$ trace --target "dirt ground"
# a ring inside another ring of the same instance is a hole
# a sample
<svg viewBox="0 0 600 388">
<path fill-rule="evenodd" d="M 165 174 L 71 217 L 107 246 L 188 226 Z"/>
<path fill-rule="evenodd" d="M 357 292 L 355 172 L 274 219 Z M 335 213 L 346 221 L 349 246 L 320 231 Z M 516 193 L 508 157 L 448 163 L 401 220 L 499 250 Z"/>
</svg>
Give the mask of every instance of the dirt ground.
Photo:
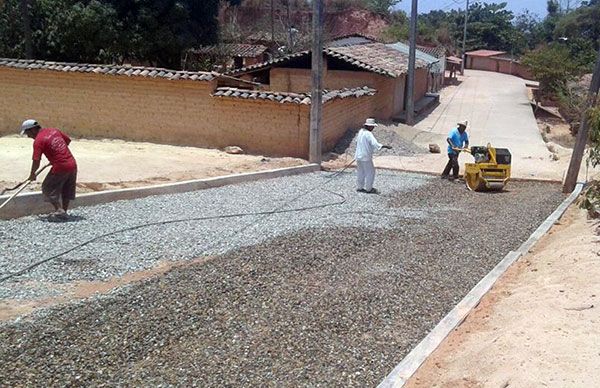
<svg viewBox="0 0 600 388">
<path fill-rule="evenodd" d="M 269 158 L 253 155 L 231 155 L 218 150 L 120 141 L 122 140 L 96 140 L 74 139 L 70 147 L 78 163 L 78 192 L 84 192 L 133 187 L 227 175 L 231 174 L 287 167 L 306 164 L 304 160 L 292 158 Z M 17 136 L 0 137 L 0 165 L 5 166 L 0 173 L 0 188 L 13 186 L 28 177 L 31 162 L 32 140 Z M 44 174 L 27 189 L 31 191 L 39 191 Z"/>
<path fill-rule="evenodd" d="M 555 143 L 563 147 L 572 149 L 574 146 L 575 138 L 571 133 L 569 124 L 556 117 L 538 115 L 536 119 L 544 140 L 547 143 Z"/>
<path fill-rule="evenodd" d="M 409 381 L 407 387 L 585 387 L 600 386 L 600 375 L 596 371 L 600 361 L 598 346 L 600 340 L 600 289 L 597 281 L 600 277 L 600 257 L 597 224 L 587 220 L 586 213 L 573 206 L 562 219 L 538 244 L 536 248 L 510 268 L 461 326 L 450 335 Z"/>
</svg>

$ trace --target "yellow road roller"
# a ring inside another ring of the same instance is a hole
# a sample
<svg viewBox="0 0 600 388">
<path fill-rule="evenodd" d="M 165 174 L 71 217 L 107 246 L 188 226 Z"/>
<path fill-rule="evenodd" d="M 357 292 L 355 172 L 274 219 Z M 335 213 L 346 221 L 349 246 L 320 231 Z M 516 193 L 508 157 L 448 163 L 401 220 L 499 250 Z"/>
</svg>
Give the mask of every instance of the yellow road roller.
<svg viewBox="0 0 600 388">
<path fill-rule="evenodd" d="M 465 163 L 465 168 L 464 179 L 468 188 L 473 191 L 501 191 L 510 179 L 511 171 L 511 154 L 508 149 L 500 148 L 494 148 L 489 144 L 486 146 L 473 146 L 467 149 L 462 150 L 468 152 L 474 157 L 475 163 Z"/>
</svg>

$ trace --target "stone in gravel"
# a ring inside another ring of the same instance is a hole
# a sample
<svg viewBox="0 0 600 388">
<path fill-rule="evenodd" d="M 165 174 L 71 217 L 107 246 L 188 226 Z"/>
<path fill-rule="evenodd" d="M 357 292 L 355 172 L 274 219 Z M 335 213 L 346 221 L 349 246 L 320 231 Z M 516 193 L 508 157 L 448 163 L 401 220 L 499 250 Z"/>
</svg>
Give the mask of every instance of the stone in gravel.
<svg viewBox="0 0 600 388">
<path fill-rule="evenodd" d="M 439 145 L 435 144 L 431 143 L 433 144 L 429 144 L 429 152 L 432 153 L 441 153 L 441 150 Z"/>
<path fill-rule="evenodd" d="M 244 152 L 244 151 L 241 147 L 235 146 L 228 146 L 224 148 L 224 152 L 225 152 L 229 154 L 243 154 Z"/>
</svg>

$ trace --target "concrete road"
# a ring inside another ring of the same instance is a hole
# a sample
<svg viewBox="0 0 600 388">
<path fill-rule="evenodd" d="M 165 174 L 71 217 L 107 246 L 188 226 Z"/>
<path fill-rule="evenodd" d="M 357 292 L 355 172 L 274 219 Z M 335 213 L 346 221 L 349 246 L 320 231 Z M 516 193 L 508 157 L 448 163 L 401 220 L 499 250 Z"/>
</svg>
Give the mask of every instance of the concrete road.
<svg viewBox="0 0 600 388">
<path fill-rule="evenodd" d="M 431 114 L 415 126 L 419 130 L 444 135 L 461 120 L 468 120 L 470 125 L 468 129 L 472 145 L 484 145 L 489 142 L 496 147 L 509 148 L 516 159 L 527 158 L 549 158 L 549 153 L 541 136 L 528 99 L 524 80 L 513 76 L 498 73 L 472 70 L 467 72 L 466 76 L 461 84 L 453 90 L 451 95 L 445 95 L 439 107 Z"/>
<path fill-rule="evenodd" d="M 442 148 L 442 154 L 400 158 L 382 157 L 375 161 L 378 166 L 440 173 L 447 160 L 445 153 L 447 133 L 461 120 L 469 120 L 468 131 L 471 145 L 485 145 L 489 143 L 498 148 L 508 148 L 513 156 L 513 177 L 561 180 L 568 165 L 570 150 L 561 150 L 559 161 L 551 160 L 551 154 L 541 136 L 527 96 L 526 81 L 514 76 L 491 72 L 467 70 L 459 85 L 446 87 L 442 91 L 439 106 L 432 112 L 415 125 L 409 137 L 419 144 L 425 146 L 429 143 L 438 143 Z M 461 171 L 463 163 L 472 161 L 471 155 L 460 155 Z"/>
</svg>

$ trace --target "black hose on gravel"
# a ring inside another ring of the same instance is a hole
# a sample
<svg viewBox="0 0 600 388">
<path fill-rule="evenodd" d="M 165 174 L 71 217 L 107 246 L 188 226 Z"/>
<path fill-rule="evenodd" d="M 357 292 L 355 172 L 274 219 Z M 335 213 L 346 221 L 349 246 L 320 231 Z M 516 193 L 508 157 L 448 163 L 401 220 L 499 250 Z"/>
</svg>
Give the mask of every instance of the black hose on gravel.
<svg viewBox="0 0 600 388">
<path fill-rule="evenodd" d="M 194 221 L 200 221 L 265 215 L 263 216 L 285 213 L 297 212 L 342 205 L 347 201 L 346 197 L 341 194 L 331 191 L 321 187 L 340 174 L 350 165 L 348 165 L 341 171 L 326 177 L 326 181 L 303 192 L 286 202 L 274 210 L 258 212 L 237 213 L 215 216 L 199 217 L 195 217 L 162 221 L 137 225 L 117 230 L 100 235 L 93 238 L 62 252 L 37 262 L 29 266 L 0 278 L 0 284 L 14 277 L 22 275 L 43 264 L 56 259 L 90 244 L 106 237 L 129 231 L 137 230 L 148 227 Z M 329 203 L 289 209 L 281 209 L 285 206 L 303 196 L 317 189 L 317 188 L 339 197 L 340 200 Z"/>
</svg>

